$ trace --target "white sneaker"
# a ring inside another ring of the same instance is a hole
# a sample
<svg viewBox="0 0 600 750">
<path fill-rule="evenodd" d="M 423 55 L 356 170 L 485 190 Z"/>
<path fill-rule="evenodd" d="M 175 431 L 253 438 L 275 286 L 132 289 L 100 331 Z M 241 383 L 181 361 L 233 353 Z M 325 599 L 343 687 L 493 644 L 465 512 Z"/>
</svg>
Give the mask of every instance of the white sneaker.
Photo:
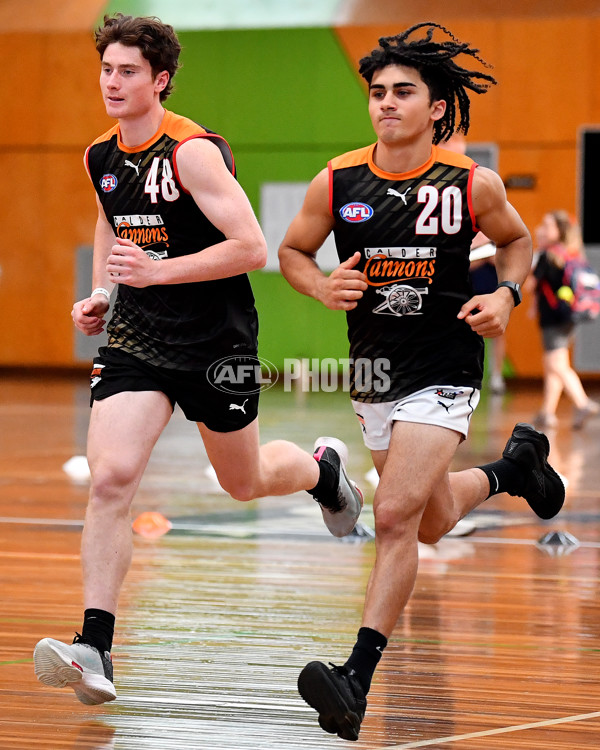
<svg viewBox="0 0 600 750">
<path fill-rule="evenodd" d="M 326 498 L 328 506 L 336 507 L 324 507 L 320 500 L 316 498 L 320 505 L 325 523 L 331 534 L 337 537 L 344 537 L 351 533 L 355 527 L 363 506 L 363 497 L 361 492 L 354 482 L 349 479 L 345 471 L 348 455 L 347 447 L 342 441 L 332 437 L 320 437 L 315 441 L 313 457 L 319 462 L 324 461 L 330 464 L 335 469 L 338 479 L 337 487 L 335 496 Z"/>
<path fill-rule="evenodd" d="M 96 705 L 115 700 L 117 696 L 113 683 L 113 669 L 110 653 L 101 654 L 95 647 L 75 641 L 72 646 L 50 638 L 44 638 L 36 645 L 33 656 L 35 673 L 39 680 L 46 685 L 53 687 L 72 687 L 79 701 L 87 705 Z"/>
<path fill-rule="evenodd" d="M 475 531 L 477 527 L 475 523 L 466 519 L 460 519 L 456 524 L 444 537 L 462 537 L 467 536 L 471 534 Z"/>
</svg>

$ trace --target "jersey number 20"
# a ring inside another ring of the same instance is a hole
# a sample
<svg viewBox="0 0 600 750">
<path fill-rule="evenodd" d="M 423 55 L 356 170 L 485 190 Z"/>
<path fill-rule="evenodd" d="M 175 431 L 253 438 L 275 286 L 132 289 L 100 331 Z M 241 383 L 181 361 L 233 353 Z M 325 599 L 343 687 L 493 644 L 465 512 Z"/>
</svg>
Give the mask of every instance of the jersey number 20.
<svg viewBox="0 0 600 750">
<path fill-rule="evenodd" d="M 457 186 L 447 186 L 440 194 L 437 188 L 431 185 L 421 186 L 418 192 L 418 202 L 425 205 L 416 222 L 416 234 L 438 234 L 440 230 L 440 218 L 432 215 L 437 208 L 441 199 L 441 231 L 446 234 L 455 234 L 460 231 L 462 222 L 462 192 Z"/>
</svg>

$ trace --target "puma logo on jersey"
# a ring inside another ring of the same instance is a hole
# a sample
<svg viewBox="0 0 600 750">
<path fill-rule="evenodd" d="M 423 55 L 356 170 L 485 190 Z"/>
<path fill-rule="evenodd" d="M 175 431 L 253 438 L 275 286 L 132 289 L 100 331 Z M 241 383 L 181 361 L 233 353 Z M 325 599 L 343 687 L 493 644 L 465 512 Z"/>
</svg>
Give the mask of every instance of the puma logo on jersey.
<svg viewBox="0 0 600 750">
<path fill-rule="evenodd" d="M 443 403 L 444 402 L 438 400 L 438 405 L 442 406 L 449 414 L 450 407 L 454 404 L 449 404 L 447 405 Z"/>
<path fill-rule="evenodd" d="M 141 158 L 137 165 L 135 164 L 129 160 L 125 160 L 124 165 L 127 166 L 131 167 L 136 170 L 136 174 L 138 177 L 140 176 L 139 171 L 140 166 L 141 162 Z"/>
<path fill-rule="evenodd" d="M 234 404 L 236 403 L 231 403 L 229 406 L 229 410 L 240 410 L 245 414 L 246 414 L 245 407 L 246 402 L 247 403 L 248 399 L 246 399 L 243 403 L 242 405 Z"/>
<path fill-rule="evenodd" d="M 390 187 L 387 191 L 387 195 L 401 198 L 404 204 L 407 205 L 407 201 L 406 194 L 413 188 L 409 187 L 402 193 L 401 193 Z"/>
</svg>

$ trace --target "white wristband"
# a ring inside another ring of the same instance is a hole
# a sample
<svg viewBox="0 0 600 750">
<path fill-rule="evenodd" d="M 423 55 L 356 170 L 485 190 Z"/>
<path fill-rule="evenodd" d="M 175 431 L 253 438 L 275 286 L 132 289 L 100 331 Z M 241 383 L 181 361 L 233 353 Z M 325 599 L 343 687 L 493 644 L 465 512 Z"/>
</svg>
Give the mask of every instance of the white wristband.
<svg viewBox="0 0 600 750">
<path fill-rule="evenodd" d="M 91 296 L 92 297 L 97 294 L 101 294 L 105 295 L 108 300 L 110 300 L 110 292 L 106 289 L 101 287 L 97 287 L 99 288 L 96 288 L 92 291 Z"/>
</svg>

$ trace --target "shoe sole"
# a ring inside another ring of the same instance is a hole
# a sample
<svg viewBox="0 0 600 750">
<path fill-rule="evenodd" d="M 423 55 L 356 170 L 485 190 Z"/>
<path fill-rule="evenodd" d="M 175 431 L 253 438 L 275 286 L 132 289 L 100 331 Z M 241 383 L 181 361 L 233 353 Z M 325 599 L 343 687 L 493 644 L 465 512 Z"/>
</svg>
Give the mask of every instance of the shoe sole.
<svg viewBox="0 0 600 750">
<path fill-rule="evenodd" d="M 541 460 L 544 478 L 555 490 L 562 491 L 560 498 L 550 505 L 548 496 L 544 494 L 540 503 L 532 499 L 524 498 L 538 517 L 544 520 L 549 520 L 557 515 L 563 506 L 565 498 L 565 486 L 559 475 L 547 461 L 550 449 L 550 445 L 547 436 L 537 430 L 531 425 L 527 423 L 519 423 L 515 427 L 502 456 L 514 460 L 510 454 L 511 441 L 516 437 L 528 438 L 529 447 L 532 452 L 531 460 Z M 533 445 L 531 445 L 532 439 L 543 447 L 543 454 L 541 458 Z"/>
<path fill-rule="evenodd" d="M 319 448 L 328 447 L 333 449 L 340 458 L 340 484 L 346 484 L 346 491 L 350 493 L 358 505 L 358 509 L 349 516 L 344 515 L 343 511 L 339 513 L 333 513 L 326 508 L 321 507 L 325 524 L 332 535 L 338 538 L 348 536 L 354 529 L 362 511 L 364 503 L 363 491 L 348 477 L 345 468 L 348 458 L 348 450 L 346 445 L 339 439 L 332 437 L 319 437 L 315 442 L 313 452 L 316 452 Z M 347 522 L 342 526 L 338 525 L 343 520 Z"/>
<path fill-rule="evenodd" d="M 116 699 L 117 695 L 113 684 L 103 676 L 87 672 L 83 672 L 64 654 L 45 639 L 37 644 L 33 654 L 35 675 L 45 685 L 58 688 L 71 687 L 80 701 L 87 705 L 96 705 Z"/>
<path fill-rule="evenodd" d="M 588 420 L 599 415 L 600 411 L 598 408 L 592 408 L 589 407 L 585 408 L 576 410 L 576 415 L 573 424 L 573 429 L 578 430 L 582 428 Z"/>
<path fill-rule="evenodd" d="M 319 723 L 322 729 L 331 734 L 336 734 L 343 739 L 353 741 L 358 740 L 361 723 L 359 716 L 351 710 L 339 695 L 335 686 L 331 681 L 329 669 L 320 662 L 311 662 L 301 672 L 298 681 L 298 690 L 304 701 L 319 714 Z"/>
</svg>

